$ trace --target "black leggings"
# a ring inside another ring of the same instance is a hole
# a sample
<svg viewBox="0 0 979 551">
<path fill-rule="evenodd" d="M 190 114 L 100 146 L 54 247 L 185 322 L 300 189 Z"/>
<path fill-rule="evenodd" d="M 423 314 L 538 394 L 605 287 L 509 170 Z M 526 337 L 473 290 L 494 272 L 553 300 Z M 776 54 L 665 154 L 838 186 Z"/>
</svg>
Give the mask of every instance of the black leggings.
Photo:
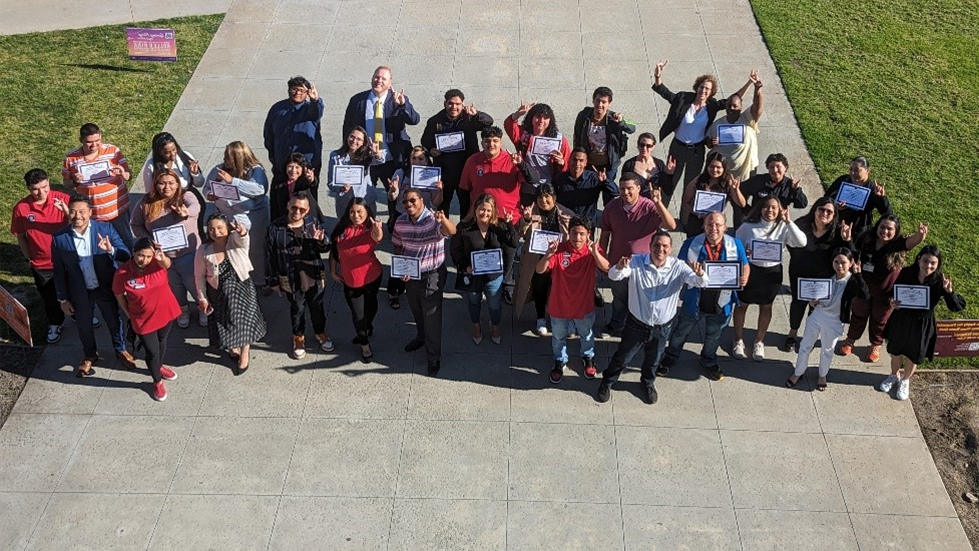
<svg viewBox="0 0 979 551">
<path fill-rule="evenodd" d="M 379 291 L 382 277 L 378 277 L 374 281 L 356 289 L 344 285 L 344 297 L 351 311 L 354 327 L 357 335 L 356 343 L 364 346 L 369 345 L 369 336 L 373 329 L 373 322 L 378 310 L 377 295 Z"/>
<path fill-rule="evenodd" d="M 531 282 L 531 291 L 535 306 L 537 318 L 542 319 L 546 317 L 546 308 L 551 287 L 552 278 L 550 273 L 546 273 L 542 274 L 534 272 Z"/>
<path fill-rule="evenodd" d="M 172 321 L 161 329 L 140 336 L 142 341 L 145 353 L 145 361 L 151 373 L 154 382 L 159 382 L 162 380 L 161 371 L 164 356 L 166 352 L 168 336 L 172 328 Z"/>
</svg>

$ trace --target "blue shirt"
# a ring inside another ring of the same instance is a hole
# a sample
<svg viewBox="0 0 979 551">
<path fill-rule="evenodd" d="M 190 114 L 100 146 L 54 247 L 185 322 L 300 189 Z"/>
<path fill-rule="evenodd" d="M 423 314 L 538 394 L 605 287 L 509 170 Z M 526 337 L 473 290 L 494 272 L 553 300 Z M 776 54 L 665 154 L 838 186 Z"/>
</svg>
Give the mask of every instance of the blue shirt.
<svg viewBox="0 0 979 551">
<path fill-rule="evenodd" d="M 294 152 L 303 154 L 314 167 L 321 166 L 323 145 L 320 129 L 320 122 L 325 110 L 322 98 L 318 98 L 315 102 L 307 100 L 295 105 L 289 98 L 275 103 L 269 110 L 264 127 L 264 146 L 268 152 L 273 171 L 282 171 L 290 154 Z"/>
<path fill-rule="evenodd" d="M 91 238 L 91 224 L 89 224 L 83 232 L 79 233 L 72 227 L 70 234 L 73 240 L 79 260 L 80 267 L 85 281 L 86 288 L 90 290 L 98 288 L 99 284 L 94 265 Z"/>
</svg>

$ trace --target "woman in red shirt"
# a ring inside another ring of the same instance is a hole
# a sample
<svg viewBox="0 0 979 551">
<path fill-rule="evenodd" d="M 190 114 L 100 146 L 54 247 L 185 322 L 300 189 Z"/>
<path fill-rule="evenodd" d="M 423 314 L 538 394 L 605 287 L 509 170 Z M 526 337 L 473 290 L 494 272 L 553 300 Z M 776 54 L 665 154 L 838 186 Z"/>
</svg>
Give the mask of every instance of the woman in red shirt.
<svg viewBox="0 0 979 551">
<path fill-rule="evenodd" d="M 382 223 L 375 219 L 368 202 L 362 198 L 355 197 L 351 201 L 344 216 L 340 218 L 331 236 L 330 274 L 334 281 L 343 285 L 345 299 L 352 313 L 355 330 L 357 335 L 354 342 L 362 347 L 362 361 L 369 364 L 373 358 L 369 338 L 373 332 L 373 322 L 377 312 L 377 295 L 381 284 L 382 266 L 375 253 L 377 245 L 383 238 Z"/>
<path fill-rule="evenodd" d="M 177 373 L 162 364 L 166 352 L 167 338 L 172 328 L 173 322 L 180 314 L 181 310 L 171 290 L 167 271 L 172 261 L 148 238 L 144 237 L 137 240 L 133 246 L 132 257 L 116 271 L 113 281 L 113 292 L 120 306 L 131 322 L 134 332 L 140 336 L 145 350 L 145 360 L 153 378 L 153 398 L 158 401 L 164 401 L 168 395 L 162 380 L 171 381 L 177 379 Z"/>
</svg>

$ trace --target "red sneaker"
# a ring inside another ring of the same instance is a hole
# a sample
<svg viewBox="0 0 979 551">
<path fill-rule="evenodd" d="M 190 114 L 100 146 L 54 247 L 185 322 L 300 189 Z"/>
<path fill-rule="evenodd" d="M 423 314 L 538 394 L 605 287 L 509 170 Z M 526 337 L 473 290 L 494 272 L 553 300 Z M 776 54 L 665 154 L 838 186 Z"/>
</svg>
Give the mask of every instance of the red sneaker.
<svg viewBox="0 0 979 551">
<path fill-rule="evenodd" d="M 594 363 L 594 359 L 589 357 L 590 358 L 584 358 L 584 375 L 586 379 L 594 379 L 597 373 L 597 369 Z"/>
<path fill-rule="evenodd" d="M 880 358 L 880 354 L 881 346 L 879 345 L 872 345 L 868 357 L 868 362 L 877 362 Z"/>
<path fill-rule="evenodd" d="M 177 373 L 171 369 L 165 366 L 161 366 L 160 370 L 162 379 L 168 381 L 172 381 L 177 379 Z"/>
<path fill-rule="evenodd" d="M 847 356 L 851 354 L 852 352 L 853 341 L 849 339 L 845 339 L 841 345 L 840 351 L 840 355 Z"/>
<path fill-rule="evenodd" d="M 164 385 L 162 381 L 160 382 L 154 382 L 153 395 L 154 400 L 158 401 L 162 401 L 166 400 L 167 396 L 167 392 Z"/>
</svg>

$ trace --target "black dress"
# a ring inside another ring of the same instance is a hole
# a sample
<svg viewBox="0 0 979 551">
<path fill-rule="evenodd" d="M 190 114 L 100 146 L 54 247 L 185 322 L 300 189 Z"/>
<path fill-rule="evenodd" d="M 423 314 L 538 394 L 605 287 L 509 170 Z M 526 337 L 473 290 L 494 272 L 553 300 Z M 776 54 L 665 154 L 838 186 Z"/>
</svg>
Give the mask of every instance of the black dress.
<svg viewBox="0 0 979 551">
<path fill-rule="evenodd" d="M 265 336 L 266 324 L 259 307 L 255 288 L 250 279 L 240 280 L 229 260 L 225 258 L 219 265 L 219 287 L 216 289 L 207 284 L 206 289 L 207 298 L 214 310 L 210 317 L 209 336 L 212 342 L 225 349 L 239 348 L 253 343 Z"/>
<path fill-rule="evenodd" d="M 946 293 L 940 278 L 932 278 L 923 284 L 929 288 L 929 309 L 920 309 L 898 308 L 894 309 L 884 329 L 884 336 L 887 340 L 887 352 L 893 356 L 904 356 L 917 365 L 933 358 L 937 335 L 934 310 L 939 300 L 943 299 L 950 311 L 961 311 L 967 306 L 964 298 L 956 293 Z M 917 265 L 902 268 L 894 285 L 922 285 L 918 279 L 919 269 Z"/>
</svg>

